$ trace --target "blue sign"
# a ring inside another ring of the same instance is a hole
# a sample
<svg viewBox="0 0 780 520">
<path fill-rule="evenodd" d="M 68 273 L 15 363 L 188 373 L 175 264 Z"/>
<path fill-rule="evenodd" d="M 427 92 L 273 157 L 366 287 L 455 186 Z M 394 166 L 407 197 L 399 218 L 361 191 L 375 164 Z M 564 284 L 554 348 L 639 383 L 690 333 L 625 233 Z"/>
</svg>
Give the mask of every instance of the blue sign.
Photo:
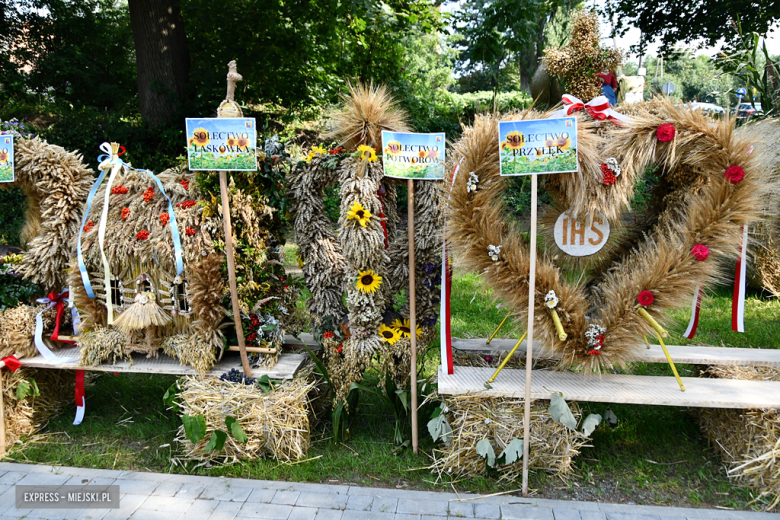
<svg viewBox="0 0 780 520">
<path fill-rule="evenodd" d="M 385 176 L 393 178 L 441 180 L 444 176 L 445 170 L 445 133 L 406 133 L 382 131 L 383 153 L 382 157 Z"/>
<path fill-rule="evenodd" d="M 13 146 L 14 138 L 10 135 L 0 135 L 0 183 L 14 182 L 14 150 Z"/>
<path fill-rule="evenodd" d="M 190 170 L 235 171 L 257 171 L 256 148 L 257 140 L 255 118 L 186 118 L 186 124 L 188 160 Z"/>
<path fill-rule="evenodd" d="M 746 89 L 744 88 L 739 88 L 736 92 L 737 96 L 740 98 L 744 97 L 746 94 Z"/>
</svg>

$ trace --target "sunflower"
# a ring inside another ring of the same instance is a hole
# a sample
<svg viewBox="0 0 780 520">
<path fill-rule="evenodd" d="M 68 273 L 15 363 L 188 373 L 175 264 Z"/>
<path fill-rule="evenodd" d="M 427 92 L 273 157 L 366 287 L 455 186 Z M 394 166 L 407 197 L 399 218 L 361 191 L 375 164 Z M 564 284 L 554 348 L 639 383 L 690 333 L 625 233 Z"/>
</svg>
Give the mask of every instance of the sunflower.
<svg viewBox="0 0 780 520">
<path fill-rule="evenodd" d="M 369 162 L 373 162 L 377 161 L 377 157 L 375 149 L 369 146 L 365 145 L 360 145 L 357 149 L 359 156 L 365 161 Z"/>
<path fill-rule="evenodd" d="M 410 159 L 410 163 L 412 164 L 416 164 L 417 163 L 417 159 L 413 157 Z"/>
<path fill-rule="evenodd" d="M 556 143 L 557 147 L 561 149 L 562 150 L 568 150 L 570 146 L 571 142 L 571 140 L 567 137 L 565 137 L 562 135 L 557 139 Z"/>
<path fill-rule="evenodd" d="M 226 140 L 226 145 L 230 148 L 236 147 L 238 142 L 237 138 L 233 137 L 228 137 L 227 142 Z"/>
<path fill-rule="evenodd" d="M 192 137 L 188 139 L 188 147 L 191 147 L 195 145 L 195 138 Z"/>
<path fill-rule="evenodd" d="M 403 337 L 411 337 L 411 329 L 410 320 L 406 319 L 402 321 L 399 319 L 397 319 L 391 323 L 391 327 L 398 329 Z M 416 334 L 418 338 L 422 336 L 422 331 L 419 325 L 416 325 Z"/>
<path fill-rule="evenodd" d="M 510 150 L 509 146 L 507 142 L 508 141 L 502 141 L 501 144 L 501 149 L 506 151 Z"/>
<path fill-rule="evenodd" d="M 395 156 L 401 153 L 401 145 L 399 141 L 391 140 L 388 144 L 385 150 L 388 155 Z"/>
<path fill-rule="evenodd" d="M 347 215 L 348 220 L 352 219 L 357 220 L 362 227 L 366 227 L 367 223 L 369 222 L 372 215 L 368 210 L 364 208 L 362 204 L 356 201 L 351 207 Z"/>
<path fill-rule="evenodd" d="M 522 148 L 525 144 L 525 140 L 523 134 L 517 131 L 513 131 L 506 135 L 506 141 L 508 149 L 513 150 L 517 150 Z"/>
<path fill-rule="evenodd" d="M 401 334 L 399 330 L 389 327 L 384 324 L 382 324 L 379 329 L 379 334 L 382 339 L 386 341 L 392 345 L 396 342 L 401 338 Z"/>
<path fill-rule="evenodd" d="M 9 155 L 8 150 L 4 149 L 0 151 L 0 163 L 6 163 L 9 159 Z"/>
<path fill-rule="evenodd" d="M 227 150 L 227 148 L 223 145 L 222 144 L 219 148 L 220 155 L 221 154 L 225 154 Z"/>
<path fill-rule="evenodd" d="M 535 150 L 535 154 L 537 158 L 540 157 L 542 157 L 543 153 L 543 149 L 539 148 L 538 148 L 536 149 Z"/>
<path fill-rule="evenodd" d="M 319 155 L 323 155 L 327 153 L 327 149 L 321 145 L 319 146 L 313 146 L 312 148 L 312 152 L 317 154 Z"/>
<path fill-rule="evenodd" d="M 556 146 L 556 139 L 550 138 L 549 138 L 545 140 L 545 142 L 544 146 L 548 148 L 550 148 L 554 146 Z"/>
<path fill-rule="evenodd" d="M 249 141 L 248 137 L 244 136 L 239 136 L 236 140 L 236 144 L 239 149 L 243 149 L 248 148 Z"/>
<path fill-rule="evenodd" d="M 423 159 L 427 157 L 428 156 L 428 152 L 424 150 L 419 150 L 418 155 L 419 158 Z"/>
<path fill-rule="evenodd" d="M 439 154 L 439 151 L 435 149 L 434 150 L 430 150 L 427 155 L 428 157 L 429 158 L 434 160 L 438 158 Z"/>
<path fill-rule="evenodd" d="M 357 280 L 356 281 L 356 286 L 358 290 L 367 293 L 374 293 L 381 284 L 382 282 L 382 277 L 377 275 L 371 270 L 367 270 L 365 271 L 359 271 Z"/>
<path fill-rule="evenodd" d="M 208 132 L 203 128 L 199 128 L 194 130 L 193 135 L 193 140 L 195 145 L 202 147 L 208 144 L 210 141 Z"/>
</svg>

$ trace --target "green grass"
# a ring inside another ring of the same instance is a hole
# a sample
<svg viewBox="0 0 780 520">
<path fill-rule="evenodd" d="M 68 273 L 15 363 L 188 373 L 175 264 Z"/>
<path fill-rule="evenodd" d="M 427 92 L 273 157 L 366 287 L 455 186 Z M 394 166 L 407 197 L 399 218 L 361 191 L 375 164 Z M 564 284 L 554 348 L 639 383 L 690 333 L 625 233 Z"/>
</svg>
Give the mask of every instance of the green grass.
<svg viewBox="0 0 780 520">
<path fill-rule="evenodd" d="M 222 155 L 216 156 L 210 152 L 190 152 L 189 165 L 191 169 L 200 170 L 247 170 L 254 171 L 257 167 L 254 149 L 249 152 L 237 153 L 232 152 L 230 155 Z"/>
<path fill-rule="evenodd" d="M 420 456 L 413 455 L 410 450 L 397 451 L 391 442 L 394 423 L 391 411 L 373 396 L 362 396 L 358 416 L 350 427 L 351 440 L 334 446 L 329 423 L 319 424 L 312 433 L 313 444 L 305 461 L 292 465 L 272 460 L 259 460 L 232 465 L 196 468 L 194 463 L 171 462 L 181 455 L 173 441 L 180 420 L 161 402 L 165 390 L 176 380 L 171 376 L 123 374 L 102 376 L 88 391 L 87 415 L 82 426 L 72 426 L 73 408 L 51 420 L 41 437 L 23 447 L 16 447 L 7 458 L 21 462 L 69 465 L 87 467 L 144 470 L 307 482 L 344 483 L 372 486 L 452 490 L 451 484 L 460 492 L 491 493 L 518 489 L 520 482 L 499 485 L 486 477 L 434 484 L 435 476 L 426 469 L 433 446 L 422 419 L 420 425 Z M 563 480 L 538 471 L 531 474 L 530 485 L 541 497 L 700 507 L 750 508 L 751 493 L 730 483 L 721 462 L 699 431 L 694 415 L 688 410 L 673 407 L 580 403 L 584 415 L 604 412 L 609 405 L 620 420 L 614 429 L 603 424 L 594 432 L 592 446 L 583 448 L 570 478 Z M 751 294 L 746 303 L 746 335 L 730 332 L 730 288 L 724 288 L 707 297 L 703 305 L 697 342 L 720 345 L 778 348 L 773 338 L 780 333 L 780 302 Z M 487 337 L 505 316 L 505 310 L 492 300 L 492 292 L 474 275 L 457 275 L 453 283 L 452 320 L 453 335 L 464 337 Z M 420 363 L 422 376 L 432 376 L 439 362 L 437 344 L 432 344 Z M 669 326 L 674 343 L 686 343 L 679 337 L 688 321 L 687 310 L 671 314 L 678 322 Z M 638 364 L 633 373 L 671 376 L 666 365 Z M 515 337 L 524 329 L 520 323 L 508 323 L 500 336 Z M 681 365 L 681 375 L 696 375 L 695 366 Z M 370 373 L 368 383 L 375 381 L 376 374 Z"/>
<path fill-rule="evenodd" d="M 517 156 L 511 151 L 501 151 L 501 175 L 527 175 L 533 173 L 545 173 L 575 171 L 577 170 L 577 154 L 576 147 L 574 147 L 562 153 L 549 156 L 542 159 L 531 158 L 527 156 Z"/>
</svg>

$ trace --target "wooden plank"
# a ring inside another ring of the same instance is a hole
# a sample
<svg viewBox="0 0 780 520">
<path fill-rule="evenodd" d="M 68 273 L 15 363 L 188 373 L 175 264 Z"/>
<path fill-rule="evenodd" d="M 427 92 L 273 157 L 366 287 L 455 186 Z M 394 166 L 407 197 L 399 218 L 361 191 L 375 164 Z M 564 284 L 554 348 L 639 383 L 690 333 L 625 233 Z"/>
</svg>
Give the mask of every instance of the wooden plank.
<svg viewBox="0 0 780 520">
<path fill-rule="evenodd" d="M 124 373 L 142 373 L 184 375 L 198 375 L 192 367 L 182 365 L 179 361 L 164 354 L 160 353 L 157 358 L 148 358 L 143 354 L 132 354 L 133 362 L 123 361 L 114 365 L 108 364 L 103 364 L 96 366 L 79 366 L 78 361 L 70 363 L 54 364 L 40 356 L 20 360 L 23 367 L 72 370 L 81 370 Z M 307 354 L 285 353 L 281 354 L 276 364 L 272 369 L 256 368 L 252 370 L 252 376 L 257 378 L 267 374 L 272 379 L 292 379 L 307 357 Z M 221 361 L 212 368 L 208 375 L 218 377 L 223 373 L 235 368 L 243 372 L 241 358 L 238 353 L 226 352 Z M 79 357 L 78 348 L 67 348 L 54 352 L 59 357 Z"/>
<path fill-rule="evenodd" d="M 703 364 L 714 365 L 742 365 L 780 367 L 780 349 L 757 349 L 702 346 L 683 346 L 667 345 L 670 354 L 675 363 Z M 466 351 L 487 353 L 499 351 L 509 351 L 516 343 L 516 339 L 493 339 L 490 344 L 486 344 L 486 338 L 463 339 L 459 338 L 453 338 L 453 348 Z M 658 345 L 651 345 L 649 349 L 641 347 L 635 351 L 635 357 L 630 361 L 638 361 L 650 363 L 667 363 L 662 348 Z M 535 358 L 558 359 L 560 355 L 547 351 L 535 352 Z M 526 342 L 522 342 L 515 355 L 522 355 L 526 349 Z"/>
<path fill-rule="evenodd" d="M 567 372 L 535 371 L 531 381 L 531 399 L 550 399 L 552 392 L 561 392 L 566 400 L 596 402 L 714 408 L 757 409 L 780 408 L 780 382 L 701 378 L 682 378 L 687 391 L 682 392 L 673 377 L 667 377 L 609 374 L 586 374 Z M 494 370 L 488 367 L 456 367 L 453 375 L 448 375 L 439 368 L 438 379 L 438 393 L 446 395 L 475 395 L 489 397 L 508 397 L 523 398 L 525 379 L 525 370 L 504 369 L 489 390 L 483 386 Z"/>
</svg>

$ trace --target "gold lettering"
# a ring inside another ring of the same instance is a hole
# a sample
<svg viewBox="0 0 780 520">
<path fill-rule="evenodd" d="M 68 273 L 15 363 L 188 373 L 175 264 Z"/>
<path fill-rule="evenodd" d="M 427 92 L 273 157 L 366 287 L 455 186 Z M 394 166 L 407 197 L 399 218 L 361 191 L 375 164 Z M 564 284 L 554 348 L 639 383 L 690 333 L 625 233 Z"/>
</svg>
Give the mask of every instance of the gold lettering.
<svg viewBox="0 0 780 520">
<path fill-rule="evenodd" d="M 595 216 L 591 225 L 591 231 L 598 235 L 598 239 L 594 241 L 593 238 L 589 238 L 588 240 L 590 244 L 595 246 L 601 243 L 604 238 L 604 234 L 600 230 L 600 229 L 596 227 L 595 223 L 598 222 L 598 224 L 603 225 L 604 223 L 602 219 L 598 216 Z"/>
<path fill-rule="evenodd" d="M 571 244 L 576 246 L 576 241 L 575 237 L 579 234 L 579 245 L 584 245 L 586 226 L 586 222 L 580 219 L 572 218 L 571 239 Z M 581 224 L 578 230 L 577 222 Z"/>
</svg>

